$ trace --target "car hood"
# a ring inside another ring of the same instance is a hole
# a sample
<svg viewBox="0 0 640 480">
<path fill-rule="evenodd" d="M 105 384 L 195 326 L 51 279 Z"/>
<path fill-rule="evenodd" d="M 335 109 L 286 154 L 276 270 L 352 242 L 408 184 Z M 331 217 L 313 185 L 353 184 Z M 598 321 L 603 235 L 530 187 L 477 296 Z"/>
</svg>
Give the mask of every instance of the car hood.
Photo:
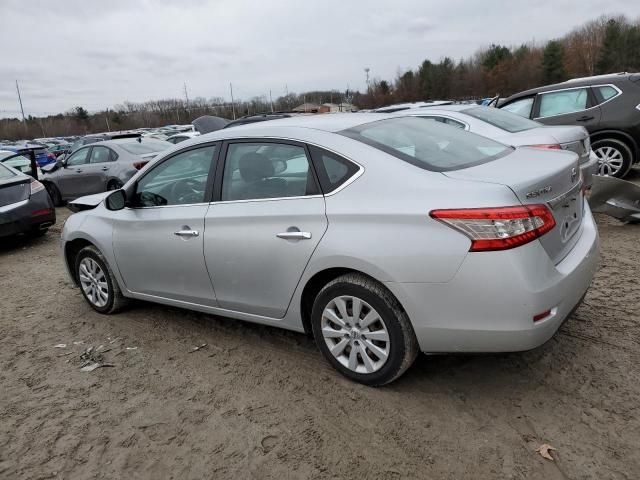
<svg viewBox="0 0 640 480">
<path fill-rule="evenodd" d="M 99 205 L 112 191 L 107 191 L 99 193 L 80 197 L 72 201 L 68 202 L 68 205 L 71 210 L 76 212 L 79 211 L 92 209 Z"/>
</svg>

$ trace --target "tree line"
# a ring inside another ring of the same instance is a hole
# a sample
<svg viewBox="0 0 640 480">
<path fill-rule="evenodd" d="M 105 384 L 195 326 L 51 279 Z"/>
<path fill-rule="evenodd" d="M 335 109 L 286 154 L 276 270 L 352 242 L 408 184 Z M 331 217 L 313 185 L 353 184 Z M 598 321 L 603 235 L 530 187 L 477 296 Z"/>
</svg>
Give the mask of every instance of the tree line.
<svg viewBox="0 0 640 480">
<path fill-rule="evenodd" d="M 542 43 L 527 43 L 516 46 L 494 44 L 479 50 L 471 57 L 457 61 L 445 56 L 436 63 L 426 58 L 417 68 L 399 72 L 395 78 L 389 80 L 374 78 L 364 92 L 331 90 L 289 94 L 272 99 L 264 95 L 233 102 L 221 98 L 165 99 L 138 103 L 126 102 L 113 108 L 91 114 L 80 105 L 68 112 L 44 117 L 30 116 L 23 122 L 16 118 L 0 119 L 0 139 L 12 140 L 73 135 L 187 123 L 202 115 L 213 115 L 229 118 L 274 111 L 288 111 L 303 103 L 351 103 L 363 109 L 380 107 L 394 103 L 427 100 L 466 100 L 498 95 L 505 96 L 542 85 L 559 82 L 572 78 L 623 71 L 640 72 L 640 20 L 632 21 L 623 16 L 603 16 L 574 29 L 563 37 Z"/>
</svg>

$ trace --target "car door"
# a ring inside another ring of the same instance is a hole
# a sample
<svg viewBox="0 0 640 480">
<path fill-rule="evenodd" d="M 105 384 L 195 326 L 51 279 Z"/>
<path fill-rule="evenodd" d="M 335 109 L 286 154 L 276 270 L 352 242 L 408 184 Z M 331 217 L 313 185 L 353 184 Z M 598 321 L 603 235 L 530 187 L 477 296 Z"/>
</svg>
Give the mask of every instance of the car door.
<svg viewBox="0 0 640 480">
<path fill-rule="evenodd" d="M 601 113 L 590 87 L 576 87 L 572 88 L 539 93 L 536 99 L 533 111 L 533 119 L 547 125 L 579 125 L 589 129 L 597 126 L 600 121 Z"/>
<path fill-rule="evenodd" d="M 216 306 L 216 298 L 204 260 L 203 243 L 205 228 L 204 222 L 210 199 L 212 184 L 212 173 L 215 166 L 218 144 L 210 144 L 179 151 L 155 165 L 136 182 L 135 191 L 129 205 L 118 212 L 113 222 L 113 245 L 117 265 L 127 288 L 133 292 L 195 304 Z"/>
<path fill-rule="evenodd" d="M 89 154 L 89 160 L 86 164 L 82 166 L 82 185 L 80 186 L 81 194 L 86 195 L 102 192 L 106 190 L 107 180 L 109 177 L 109 172 L 112 166 L 112 162 L 115 158 L 115 152 L 104 146 L 93 145 Z"/>
<path fill-rule="evenodd" d="M 253 140 L 225 142 L 223 148 L 225 160 L 216 177 L 215 200 L 206 214 L 204 251 L 207 267 L 211 275 L 220 307 L 241 312 L 279 318 L 284 316 L 296 287 L 313 252 L 327 228 L 324 198 L 320 192 L 315 172 L 309 159 L 307 148 L 301 143 L 257 139 Z"/>
<path fill-rule="evenodd" d="M 84 172 L 89 160 L 91 146 L 81 148 L 76 151 L 65 161 L 64 168 L 59 171 L 59 177 L 58 184 L 62 197 L 73 199 L 83 195 L 84 188 L 83 183 Z"/>
</svg>

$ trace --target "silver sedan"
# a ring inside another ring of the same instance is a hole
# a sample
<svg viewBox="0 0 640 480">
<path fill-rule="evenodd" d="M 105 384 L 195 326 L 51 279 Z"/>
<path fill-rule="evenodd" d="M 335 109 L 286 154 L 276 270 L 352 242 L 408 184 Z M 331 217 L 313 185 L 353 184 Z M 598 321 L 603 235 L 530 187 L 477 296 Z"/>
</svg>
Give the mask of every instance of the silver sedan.
<svg viewBox="0 0 640 480">
<path fill-rule="evenodd" d="M 377 114 L 338 114 L 291 118 L 221 130 L 189 140 L 155 159 L 120 190 L 81 198 L 71 204 L 78 212 L 66 221 L 62 234 L 62 252 L 71 277 L 93 309 L 103 314 L 116 312 L 135 298 L 312 334 L 328 362 L 348 378 L 370 385 L 384 385 L 401 375 L 412 363 L 418 352 L 492 352 L 528 350 L 548 341 L 582 299 L 594 276 L 599 249 L 598 233 L 583 193 L 576 154 L 529 148 L 516 149 L 471 133 L 420 119 Z"/>
</svg>

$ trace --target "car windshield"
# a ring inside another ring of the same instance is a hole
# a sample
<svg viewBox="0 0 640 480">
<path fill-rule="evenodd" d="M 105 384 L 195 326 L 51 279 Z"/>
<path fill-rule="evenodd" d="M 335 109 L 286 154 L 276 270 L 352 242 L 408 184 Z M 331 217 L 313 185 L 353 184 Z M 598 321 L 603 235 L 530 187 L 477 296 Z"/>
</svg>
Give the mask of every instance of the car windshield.
<svg viewBox="0 0 640 480">
<path fill-rule="evenodd" d="M 475 107 L 461 111 L 470 116 L 486 122 L 496 127 L 511 133 L 515 133 L 532 129 L 542 126 L 539 123 L 510 112 L 490 107 Z"/>
<path fill-rule="evenodd" d="M 510 147 L 478 135 L 436 122 L 426 122 L 422 119 L 410 117 L 387 119 L 369 123 L 340 132 L 344 135 L 364 143 L 424 169 L 436 171 L 446 171 L 466 168 L 493 160 L 512 151 Z"/>
<path fill-rule="evenodd" d="M 118 144 L 120 147 L 131 154 L 140 155 L 158 152 L 165 150 L 173 145 L 169 142 L 161 140 L 148 139 L 144 139 L 140 141 L 136 140 L 130 142 Z"/>
</svg>

